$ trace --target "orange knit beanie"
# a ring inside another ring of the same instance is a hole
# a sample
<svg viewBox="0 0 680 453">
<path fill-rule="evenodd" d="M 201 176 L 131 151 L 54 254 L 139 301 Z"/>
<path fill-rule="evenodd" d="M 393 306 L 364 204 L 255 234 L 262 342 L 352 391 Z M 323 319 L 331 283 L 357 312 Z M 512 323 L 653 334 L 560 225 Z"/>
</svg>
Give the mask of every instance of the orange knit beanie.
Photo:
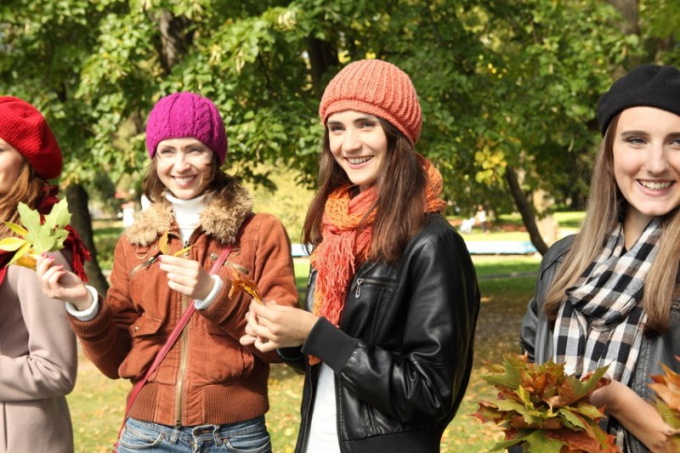
<svg viewBox="0 0 680 453">
<path fill-rule="evenodd" d="M 391 63 L 375 59 L 355 61 L 343 68 L 330 82 L 324 92 L 319 109 L 319 114 L 324 125 L 331 114 L 347 110 L 354 110 L 370 114 L 385 119 L 399 129 L 413 145 L 417 142 L 421 132 L 422 118 L 421 109 L 415 89 L 408 75 Z"/>
</svg>

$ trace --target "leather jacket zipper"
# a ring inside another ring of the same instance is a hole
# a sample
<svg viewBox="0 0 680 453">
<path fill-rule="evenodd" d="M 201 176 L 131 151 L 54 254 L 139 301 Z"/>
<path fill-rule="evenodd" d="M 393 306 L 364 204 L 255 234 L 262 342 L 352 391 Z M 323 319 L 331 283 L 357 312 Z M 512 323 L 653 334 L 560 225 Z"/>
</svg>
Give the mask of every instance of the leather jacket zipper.
<svg viewBox="0 0 680 453">
<path fill-rule="evenodd" d="M 355 298 L 359 300 L 361 293 L 361 287 L 364 283 L 375 284 L 383 285 L 387 282 L 380 280 L 368 278 L 358 278 L 356 281 L 356 285 Z"/>
</svg>

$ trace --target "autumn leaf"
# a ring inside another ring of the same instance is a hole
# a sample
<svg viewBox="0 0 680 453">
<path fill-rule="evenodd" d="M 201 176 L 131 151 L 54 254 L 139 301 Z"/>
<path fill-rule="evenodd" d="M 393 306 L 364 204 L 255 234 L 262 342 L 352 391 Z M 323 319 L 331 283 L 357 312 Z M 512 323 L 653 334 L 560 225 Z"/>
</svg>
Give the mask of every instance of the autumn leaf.
<svg viewBox="0 0 680 453">
<path fill-rule="evenodd" d="M 19 214 L 21 225 L 10 222 L 5 222 L 8 228 L 19 237 L 5 237 L 0 242 L 0 251 L 13 252 L 13 257 L 6 265 L 15 264 L 34 269 L 36 264 L 36 259 L 41 253 L 60 250 L 69 233 L 65 227 L 69 224 L 71 218 L 66 199 L 54 204 L 50 213 L 42 217 L 38 211 L 32 209 L 24 203 L 19 203 L 17 210 Z"/>
<path fill-rule="evenodd" d="M 257 302 L 262 304 L 264 303 L 261 296 L 256 284 L 253 280 L 249 279 L 243 275 L 237 270 L 231 267 L 231 271 L 233 280 L 232 284 L 234 289 L 238 291 L 244 291 L 248 294 Z"/>
<path fill-rule="evenodd" d="M 160 237 L 158 243 L 158 247 L 160 252 L 165 255 L 170 255 L 169 240 L 169 234 L 166 230 Z M 172 256 L 180 256 L 191 249 L 191 246 L 186 246 L 188 247 L 183 248 L 172 254 Z"/>
<path fill-rule="evenodd" d="M 565 374 L 564 364 L 557 364 L 551 361 L 541 364 L 530 363 L 526 355 L 507 354 L 503 357 L 502 364 L 485 364 L 490 373 L 481 377 L 499 391 L 497 402 L 481 401 L 475 416 L 484 422 L 491 422 L 501 427 L 505 433 L 505 441 L 495 445 L 492 451 L 502 450 L 514 445 L 524 445 L 527 452 L 581 452 L 613 453 L 621 451 L 615 446 L 614 439 L 599 427 L 598 421 L 605 416 L 601 410 L 590 404 L 588 400 L 593 391 L 608 383 L 604 375 L 608 367 L 602 367 L 581 380 Z"/>
<path fill-rule="evenodd" d="M 666 365 L 662 364 L 664 375 L 650 375 L 653 382 L 648 385 L 656 394 L 655 399 L 655 407 L 663 419 L 670 427 L 675 428 L 676 433 L 669 438 L 669 442 L 675 448 L 668 451 L 680 451 L 680 374 L 676 373 Z M 676 356 L 676 360 L 680 360 L 680 357 Z"/>
</svg>

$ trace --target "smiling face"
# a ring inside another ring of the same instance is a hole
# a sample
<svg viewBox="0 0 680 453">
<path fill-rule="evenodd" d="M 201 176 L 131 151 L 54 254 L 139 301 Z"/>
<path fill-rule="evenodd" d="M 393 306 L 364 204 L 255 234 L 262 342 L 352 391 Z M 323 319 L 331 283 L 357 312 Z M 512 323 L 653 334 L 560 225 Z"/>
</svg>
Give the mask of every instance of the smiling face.
<svg viewBox="0 0 680 453">
<path fill-rule="evenodd" d="M 623 111 L 619 118 L 613 142 L 613 164 L 615 180 L 620 191 L 628 203 L 623 224 L 640 232 L 655 217 L 664 215 L 680 205 L 680 116 L 667 111 L 651 107 L 633 107 Z"/>
<path fill-rule="evenodd" d="M 156 153 L 156 169 L 159 178 L 165 186 L 176 198 L 188 200 L 200 196 L 208 184 L 212 169 L 213 151 L 201 142 L 193 138 L 176 138 L 159 141 Z"/>
<path fill-rule="evenodd" d="M 327 123 L 330 150 L 335 160 L 345 172 L 350 181 L 362 190 L 371 187 L 376 181 L 386 158 L 388 143 L 386 134 L 380 123 L 378 117 L 358 111 L 349 110 L 336 113 L 329 116 Z"/>
<path fill-rule="evenodd" d="M 4 196 L 9 192 L 16 182 L 25 159 L 16 149 L 0 138 L 0 196 Z"/>
</svg>

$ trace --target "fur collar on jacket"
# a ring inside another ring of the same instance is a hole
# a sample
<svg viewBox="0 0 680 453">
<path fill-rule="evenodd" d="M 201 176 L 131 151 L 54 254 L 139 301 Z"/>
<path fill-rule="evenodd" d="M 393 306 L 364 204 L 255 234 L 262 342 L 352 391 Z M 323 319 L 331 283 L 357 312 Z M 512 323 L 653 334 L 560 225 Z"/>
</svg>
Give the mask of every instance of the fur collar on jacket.
<svg viewBox="0 0 680 453">
<path fill-rule="evenodd" d="M 252 198 L 245 188 L 239 186 L 227 197 L 214 197 L 200 216 L 200 227 L 209 235 L 213 236 L 223 243 L 230 243 L 234 241 L 241 225 L 246 218 L 252 211 Z M 135 220 L 134 224 L 127 229 L 124 234 L 132 244 L 146 246 L 156 241 L 158 237 L 169 230 L 174 224 L 174 220 L 171 203 L 164 199 L 162 202 L 154 203 L 148 208 L 140 213 Z"/>
</svg>

